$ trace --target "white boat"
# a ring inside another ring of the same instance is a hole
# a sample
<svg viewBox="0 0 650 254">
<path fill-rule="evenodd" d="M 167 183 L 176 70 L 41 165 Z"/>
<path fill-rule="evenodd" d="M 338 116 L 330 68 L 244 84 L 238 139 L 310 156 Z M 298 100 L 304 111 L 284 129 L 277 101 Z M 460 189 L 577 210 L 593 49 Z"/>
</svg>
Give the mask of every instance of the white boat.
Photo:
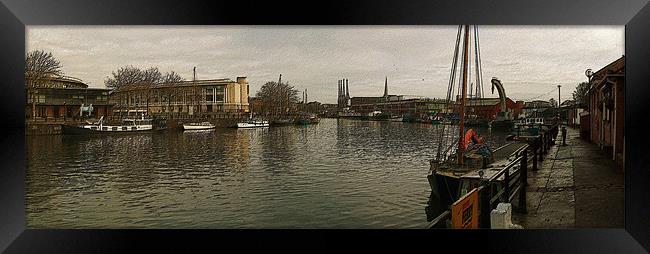
<svg viewBox="0 0 650 254">
<path fill-rule="evenodd" d="M 240 128 L 248 128 L 265 127 L 269 127 L 269 123 L 268 121 L 250 120 L 249 121 L 241 122 L 237 124 L 237 127 Z"/>
<path fill-rule="evenodd" d="M 89 124 L 76 126 L 66 125 L 62 125 L 62 131 L 67 134 L 76 134 L 99 133 L 107 133 L 130 132 L 149 131 L 153 130 L 152 119 L 145 119 L 144 116 L 140 119 L 123 119 L 123 124 L 114 125 L 104 124 L 104 120 L 103 115 L 96 124 Z"/>
<path fill-rule="evenodd" d="M 204 130 L 211 129 L 215 128 L 215 125 L 209 122 L 203 122 L 199 123 L 189 123 L 183 124 L 183 129 L 186 130 Z"/>
</svg>

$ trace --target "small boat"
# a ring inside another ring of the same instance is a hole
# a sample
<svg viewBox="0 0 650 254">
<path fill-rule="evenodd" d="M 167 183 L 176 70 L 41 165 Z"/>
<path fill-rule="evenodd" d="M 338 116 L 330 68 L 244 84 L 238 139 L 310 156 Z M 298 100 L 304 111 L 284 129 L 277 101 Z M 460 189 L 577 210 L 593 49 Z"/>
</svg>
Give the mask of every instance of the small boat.
<svg viewBox="0 0 650 254">
<path fill-rule="evenodd" d="M 306 117 L 298 118 L 300 119 L 295 120 L 295 123 L 299 125 L 303 125 L 314 124 L 319 123 L 319 119 L 315 114 L 314 116 L 313 114 Z"/>
<path fill-rule="evenodd" d="M 209 122 L 203 122 L 199 123 L 189 123 L 183 124 L 183 129 L 186 130 L 204 130 L 211 129 L 215 128 L 215 125 Z"/>
<path fill-rule="evenodd" d="M 271 122 L 275 125 L 288 125 L 292 123 L 293 122 L 289 119 L 276 119 Z"/>
<path fill-rule="evenodd" d="M 534 136 L 538 135 L 545 125 L 544 118 L 524 118 L 520 119 L 514 123 L 514 133 L 516 133 L 516 136 Z"/>
<path fill-rule="evenodd" d="M 434 117 L 433 117 L 431 121 L 431 122 L 433 125 L 437 125 L 442 124 L 445 119 L 442 116 L 438 115 Z"/>
<path fill-rule="evenodd" d="M 389 120 L 389 121 L 394 122 L 403 122 L 403 117 L 391 117 Z"/>
<path fill-rule="evenodd" d="M 248 128 L 265 127 L 269 127 L 269 122 L 267 121 L 254 120 L 250 120 L 248 121 L 237 123 L 237 127 L 240 128 Z"/>
<path fill-rule="evenodd" d="M 82 134 L 105 133 L 116 133 L 135 132 L 152 131 L 153 129 L 152 119 L 145 119 L 144 116 L 140 119 L 123 119 L 123 124 L 112 125 L 104 123 L 104 117 L 102 116 L 97 123 L 92 124 L 92 123 L 87 124 L 74 126 L 75 125 L 62 125 L 62 132 L 65 134 Z"/>
</svg>

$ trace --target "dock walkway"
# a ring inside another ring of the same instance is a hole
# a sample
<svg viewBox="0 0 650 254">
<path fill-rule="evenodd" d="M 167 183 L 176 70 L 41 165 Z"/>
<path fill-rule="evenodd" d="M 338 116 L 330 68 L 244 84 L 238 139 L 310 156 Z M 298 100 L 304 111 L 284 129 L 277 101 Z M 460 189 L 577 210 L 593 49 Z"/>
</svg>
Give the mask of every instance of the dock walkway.
<svg viewBox="0 0 650 254">
<path fill-rule="evenodd" d="M 529 171 L 528 175 L 527 200 L 527 214 L 513 214 L 513 222 L 527 228 L 624 228 L 624 180 L 623 169 L 612 160 L 610 155 L 599 149 L 597 145 L 586 140 L 580 139 L 578 130 L 567 127 L 567 137 L 566 146 L 561 145 L 561 134 L 559 135 L 557 144 L 551 148 L 536 172 Z"/>
</svg>

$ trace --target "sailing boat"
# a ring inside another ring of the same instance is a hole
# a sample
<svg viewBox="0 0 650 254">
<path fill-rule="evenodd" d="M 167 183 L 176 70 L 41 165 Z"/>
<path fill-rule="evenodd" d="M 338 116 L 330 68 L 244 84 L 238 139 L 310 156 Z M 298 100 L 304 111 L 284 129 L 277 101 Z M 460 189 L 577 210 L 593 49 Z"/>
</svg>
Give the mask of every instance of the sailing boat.
<svg viewBox="0 0 650 254">
<path fill-rule="evenodd" d="M 447 110 L 450 106 L 452 94 L 454 89 L 459 52 L 462 48 L 461 73 L 458 99 L 456 103 L 459 111 L 459 124 L 457 133 L 453 133 L 453 127 L 448 131 L 447 125 L 441 125 L 436 158 L 430 161 L 430 170 L 427 177 L 433 193 L 448 204 L 452 203 L 474 188 L 489 180 L 491 175 L 496 174 L 501 164 L 506 165 L 508 161 L 520 148 L 524 147 L 525 143 L 512 142 L 496 149 L 493 151 L 483 140 L 475 130 L 465 128 L 466 118 L 465 105 L 467 98 L 468 69 L 470 41 L 470 25 L 459 26 L 455 48 L 447 96 Z M 480 61 L 476 61 L 477 79 L 477 86 L 480 86 Z M 477 26 L 474 26 L 474 44 L 478 45 L 478 35 Z M 476 57 L 479 58 L 479 49 L 476 45 Z M 463 42 L 461 48 L 461 33 Z"/>
</svg>

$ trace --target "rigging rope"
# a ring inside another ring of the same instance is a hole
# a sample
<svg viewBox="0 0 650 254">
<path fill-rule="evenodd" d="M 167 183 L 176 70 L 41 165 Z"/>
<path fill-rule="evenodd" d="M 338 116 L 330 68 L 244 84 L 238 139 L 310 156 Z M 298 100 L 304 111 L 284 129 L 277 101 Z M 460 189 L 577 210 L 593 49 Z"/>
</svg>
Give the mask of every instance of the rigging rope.
<svg viewBox="0 0 650 254">
<path fill-rule="evenodd" d="M 450 79 L 448 87 L 447 96 L 444 110 L 446 114 L 448 111 L 452 93 L 453 92 L 455 76 L 457 65 L 459 48 L 462 29 L 462 25 L 459 25 L 457 35 L 453 61 L 452 62 L 452 66 L 450 75 Z M 441 152 L 441 144 L 446 143 L 444 138 L 444 134 L 447 127 L 443 125 L 443 129 L 440 134 L 439 142 L 438 143 L 439 145 L 437 153 L 437 160 L 440 160 Z"/>
<path fill-rule="evenodd" d="M 478 82 L 477 93 L 479 98 L 482 98 L 484 94 L 483 87 L 482 65 L 481 59 L 480 48 L 480 42 L 478 32 L 478 25 L 474 25 L 475 37 L 475 41 L 477 69 L 477 84 Z"/>
</svg>

